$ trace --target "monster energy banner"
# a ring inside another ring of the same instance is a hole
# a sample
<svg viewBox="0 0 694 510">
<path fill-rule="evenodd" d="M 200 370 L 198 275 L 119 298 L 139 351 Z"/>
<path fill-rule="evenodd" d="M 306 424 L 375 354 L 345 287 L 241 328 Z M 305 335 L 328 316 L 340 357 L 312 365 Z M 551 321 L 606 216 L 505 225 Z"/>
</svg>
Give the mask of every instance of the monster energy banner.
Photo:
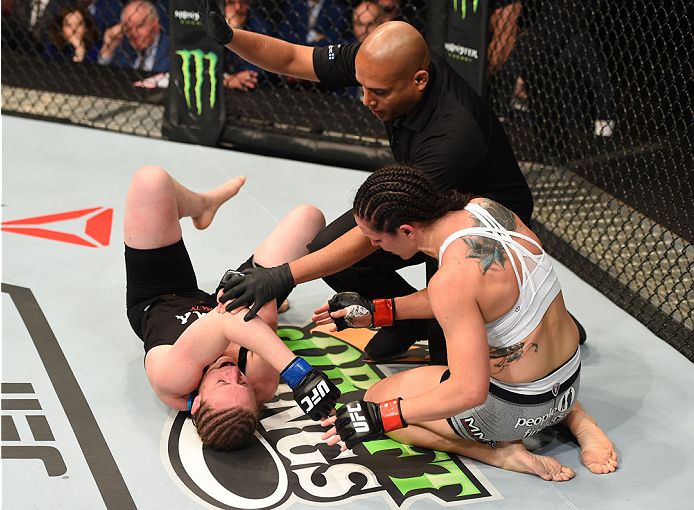
<svg viewBox="0 0 694 510">
<path fill-rule="evenodd" d="M 486 60 L 486 50 L 488 42 L 488 25 L 489 19 L 488 0 L 447 0 L 446 24 L 444 49 L 447 60 L 452 67 L 475 88 L 477 92 L 481 93 L 484 83 Z"/>
<path fill-rule="evenodd" d="M 224 124 L 223 60 L 225 49 L 206 34 L 200 23 L 195 0 L 170 0 L 170 77 L 167 102 L 163 125 L 163 133 L 166 138 L 179 141 L 210 145 L 216 145 Z"/>
</svg>

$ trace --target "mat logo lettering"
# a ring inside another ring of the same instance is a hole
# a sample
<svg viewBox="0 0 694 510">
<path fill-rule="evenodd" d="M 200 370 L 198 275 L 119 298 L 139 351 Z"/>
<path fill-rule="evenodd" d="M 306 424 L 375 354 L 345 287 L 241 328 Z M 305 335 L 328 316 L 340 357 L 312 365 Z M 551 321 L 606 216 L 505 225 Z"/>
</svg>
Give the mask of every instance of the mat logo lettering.
<svg viewBox="0 0 694 510">
<path fill-rule="evenodd" d="M 84 394 L 42 309 L 31 289 L 2 283 L 3 303 L 3 339 L 11 344 L 15 363 L 3 365 L 3 379 L 15 382 L 2 382 L 2 436 L 3 482 L 13 490 L 7 501 L 3 493 L 2 508 L 56 508 L 56 501 L 65 508 L 83 508 L 97 490 L 104 502 L 99 508 L 128 510 L 136 508 L 132 498 Z M 35 383 L 27 382 L 28 374 Z"/>
<path fill-rule="evenodd" d="M 169 473 L 182 490 L 195 500 L 213 508 L 256 509 L 286 508 L 297 502 L 330 507 L 369 497 L 387 502 L 390 508 L 408 508 L 412 502 L 425 498 L 437 504 L 447 504 L 474 499 L 498 499 L 498 494 L 486 481 L 487 487 L 457 455 L 408 446 L 386 438 L 367 442 L 356 446 L 353 451 L 340 452 L 338 446 L 329 446 L 320 438 L 325 429 L 305 415 L 294 401 L 289 387 L 281 384 L 274 398 L 265 404 L 256 440 L 247 448 L 237 452 L 222 453 L 203 448 L 190 419 L 183 413 L 172 412 L 164 432 L 162 456 Z M 343 403 L 361 399 L 368 388 L 385 376 L 377 367 L 365 362 L 361 351 L 344 341 L 309 327 L 286 327 L 279 328 L 278 334 L 296 355 L 303 357 L 314 367 L 323 371 L 341 390 Z M 357 404 L 348 410 L 358 414 L 362 409 Z"/>
<path fill-rule="evenodd" d="M 214 108 L 216 101 L 217 82 L 216 69 L 219 58 L 215 52 L 211 52 L 205 53 L 199 49 L 193 50 L 177 50 L 175 53 L 181 57 L 181 69 L 183 77 L 183 91 L 188 109 L 197 112 L 197 115 L 201 115 L 203 104 L 202 94 L 203 84 L 205 80 L 205 73 L 209 77 L 210 89 L 208 100 L 209 108 Z M 195 105 L 194 109 L 191 101 L 191 90 L 194 95 Z"/>
<path fill-rule="evenodd" d="M 42 407 L 31 383 L 2 383 L 2 409 L 9 412 L 2 414 L 2 459 L 29 459 L 42 461 L 48 477 L 58 477 L 63 475 L 68 471 L 63 456 L 58 448 L 47 443 L 55 444 L 55 438 L 45 414 L 36 414 L 37 411 L 42 411 Z M 23 420 L 29 425 L 32 438 L 22 437 L 16 423 Z"/>
</svg>

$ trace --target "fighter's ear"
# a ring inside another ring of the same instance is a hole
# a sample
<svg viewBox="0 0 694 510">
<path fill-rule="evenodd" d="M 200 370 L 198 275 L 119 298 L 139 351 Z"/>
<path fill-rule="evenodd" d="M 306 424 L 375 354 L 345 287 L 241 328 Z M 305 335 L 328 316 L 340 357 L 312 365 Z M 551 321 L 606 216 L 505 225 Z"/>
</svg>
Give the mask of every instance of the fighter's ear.
<svg viewBox="0 0 694 510">
<path fill-rule="evenodd" d="M 412 225 L 408 224 L 407 224 L 400 225 L 399 230 L 402 233 L 407 237 L 410 238 L 414 235 L 414 228 Z"/>
</svg>

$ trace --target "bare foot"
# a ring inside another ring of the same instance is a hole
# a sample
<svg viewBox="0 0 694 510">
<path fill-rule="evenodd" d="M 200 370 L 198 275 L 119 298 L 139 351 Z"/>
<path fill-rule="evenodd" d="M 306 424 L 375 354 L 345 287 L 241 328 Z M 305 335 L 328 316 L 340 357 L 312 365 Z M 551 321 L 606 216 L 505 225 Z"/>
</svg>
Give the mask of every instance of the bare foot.
<svg viewBox="0 0 694 510">
<path fill-rule="evenodd" d="M 605 434 L 597 425 L 596 421 L 589 415 L 584 410 L 580 402 L 576 402 L 574 406 L 564 421 L 578 441 L 581 448 L 581 461 L 590 471 L 596 474 L 606 474 L 615 471 L 618 464 L 617 455 L 613 444 Z"/>
<path fill-rule="evenodd" d="M 569 467 L 563 465 L 555 458 L 548 456 L 542 456 L 534 454 L 526 450 L 522 443 L 514 442 L 499 442 L 495 448 L 502 459 L 498 467 L 508 470 L 536 475 L 547 481 L 565 481 L 569 480 L 575 476 L 575 472 Z"/>
<path fill-rule="evenodd" d="M 246 177 L 242 175 L 231 179 L 224 184 L 213 190 L 201 194 L 206 203 L 203 213 L 198 216 L 192 218 L 193 224 L 197 229 L 202 230 L 208 227 L 212 221 L 219 207 L 225 202 L 237 194 L 240 189 L 246 181 Z"/>
<path fill-rule="evenodd" d="M 606 474 L 615 471 L 618 465 L 617 454 L 612 443 L 598 426 L 592 417 L 588 417 L 589 419 L 584 421 L 579 429 L 574 433 L 581 447 L 581 461 L 592 473 L 599 474 Z"/>
</svg>

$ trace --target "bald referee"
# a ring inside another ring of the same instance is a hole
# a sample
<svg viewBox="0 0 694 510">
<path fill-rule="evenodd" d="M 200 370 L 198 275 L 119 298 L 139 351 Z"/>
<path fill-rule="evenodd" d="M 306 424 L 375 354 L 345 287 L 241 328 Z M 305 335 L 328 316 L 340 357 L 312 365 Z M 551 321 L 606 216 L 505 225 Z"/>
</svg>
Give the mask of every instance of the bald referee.
<svg viewBox="0 0 694 510">
<path fill-rule="evenodd" d="M 408 23 L 395 21 L 382 24 L 361 43 L 316 48 L 292 44 L 278 39 L 229 27 L 215 0 L 197 0 L 202 25 L 210 36 L 244 59 L 271 72 L 319 82 L 333 90 L 361 85 L 364 94 L 363 104 L 384 123 L 395 161 L 420 169 L 441 189 L 454 189 L 488 197 L 511 209 L 527 224 L 531 218 L 533 202 L 529 188 L 520 170 L 510 143 L 501 123 L 481 97 L 444 60 L 430 54 L 422 35 Z M 421 254 L 406 261 L 375 247 L 357 228 L 351 209 L 321 231 L 309 246 L 311 253 L 291 263 L 273 268 L 251 270 L 243 279 L 231 280 L 222 299 L 230 302 L 228 310 L 242 303 L 253 303 L 248 319 L 267 302 L 299 283 L 321 278 L 337 292 L 352 290 L 368 298 L 405 296 L 416 290 L 395 271 L 404 267 L 427 262 L 427 280 L 436 269 L 436 261 Z M 416 340 L 428 338 L 432 363 L 446 363 L 445 342 L 437 323 L 413 320 L 400 322 L 397 326 L 381 328 L 366 347 L 366 353 L 377 362 L 400 357 Z"/>
</svg>

